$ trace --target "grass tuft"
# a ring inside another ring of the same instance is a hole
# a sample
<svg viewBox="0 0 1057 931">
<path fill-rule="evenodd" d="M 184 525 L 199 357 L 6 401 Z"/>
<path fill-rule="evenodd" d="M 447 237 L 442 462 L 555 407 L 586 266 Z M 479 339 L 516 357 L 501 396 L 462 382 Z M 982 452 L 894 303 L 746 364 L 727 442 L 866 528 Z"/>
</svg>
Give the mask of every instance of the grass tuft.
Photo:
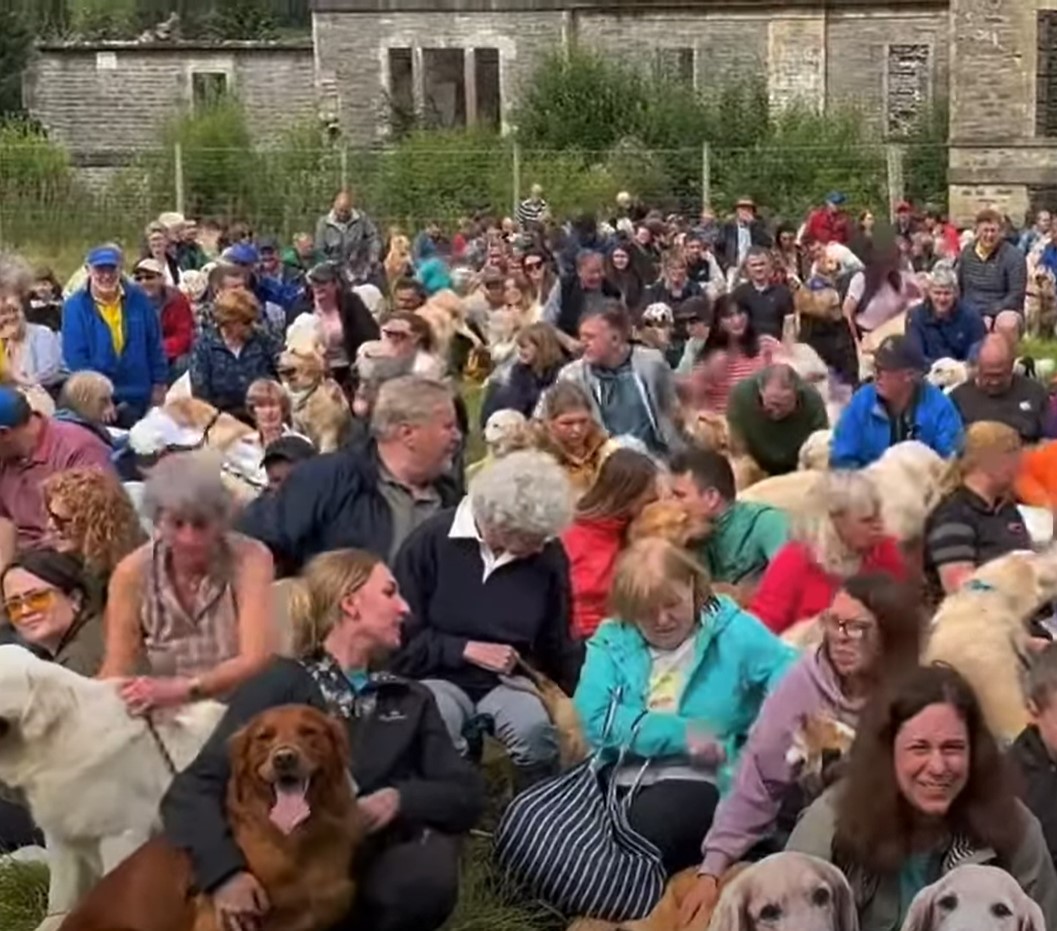
<svg viewBox="0 0 1057 931">
<path fill-rule="evenodd" d="M 48 870 L 43 864 L 30 864 L 10 862 L 0 864 L 0 928 L 4 931 L 33 931 L 44 918 L 47 910 Z"/>
</svg>

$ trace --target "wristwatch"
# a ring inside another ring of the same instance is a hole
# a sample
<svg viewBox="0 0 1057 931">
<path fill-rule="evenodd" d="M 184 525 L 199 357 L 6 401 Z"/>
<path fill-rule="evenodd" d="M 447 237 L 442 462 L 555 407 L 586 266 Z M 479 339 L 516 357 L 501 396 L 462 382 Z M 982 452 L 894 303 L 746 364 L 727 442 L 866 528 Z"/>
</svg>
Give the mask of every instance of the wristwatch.
<svg viewBox="0 0 1057 931">
<path fill-rule="evenodd" d="M 190 701 L 195 702 L 203 700 L 206 696 L 199 677 L 194 677 L 189 681 L 188 696 Z"/>
</svg>

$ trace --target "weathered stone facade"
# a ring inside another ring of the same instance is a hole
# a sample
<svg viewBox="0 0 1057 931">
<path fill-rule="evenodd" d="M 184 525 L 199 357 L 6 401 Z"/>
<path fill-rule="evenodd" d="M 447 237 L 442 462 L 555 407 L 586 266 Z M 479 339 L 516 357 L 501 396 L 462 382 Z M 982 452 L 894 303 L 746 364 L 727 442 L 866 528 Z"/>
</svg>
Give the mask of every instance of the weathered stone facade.
<svg viewBox="0 0 1057 931">
<path fill-rule="evenodd" d="M 950 0 L 952 59 L 950 81 L 951 116 L 950 195 L 952 216 L 964 221 L 983 206 L 995 206 L 1016 217 L 1041 206 L 1057 207 L 1057 138 L 1038 135 L 1038 94 L 1040 54 L 1039 28 L 1040 14 L 1057 10 L 1057 0 Z"/>
<path fill-rule="evenodd" d="M 221 79 L 246 102 L 254 132 L 265 140 L 292 122 L 314 117 L 336 124 L 354 145 L 384 141 L 391 105 L 434 110 L 449 123 L 491 122 L 508 129 L 520 87 L 547 53 L 579 43 L 649 65 L 666 67 L 701 89 L 741 76 L 763 77 L 775 102 L 801 101 L 815 107 L 851 102 L 859 106 L 886 132 L 897 132 L 928 100 L 947 95 L 951 106 L 951 209 L 955 220 L 966 221 L 983 204 L 994 204 L 1018 217 L 1030 206 L 1057 205 L 1057 137 L 1043 135 L 1057 130 L 1057 0 L 685 0 L 680 4 L 656 0 L 413 0 L 314 0 L 312 44 L 141 45 L 137 43 L 42 47 L 25 83 L 30 112 L 76 151 L 144 147 L 154 142 L 156 125 Z"/>
<path fill-rule="evenodd" d="M 133 151 L 157 144 L 159 125 L 193 104 L 196 87 L 205 88 L 210 80 L 220 80 L 245 103 L 251 130 L 264 141 L 292 122 L 315 118 L 318 112 L 313 49 L 311 43 L 225 43 L 221 45 L 173 44 L 148 45 L 129 42 L 41 46 L 23 82 L 26 108 L 57 138 L 85 157 L 93 153 Z"/>
</svg>

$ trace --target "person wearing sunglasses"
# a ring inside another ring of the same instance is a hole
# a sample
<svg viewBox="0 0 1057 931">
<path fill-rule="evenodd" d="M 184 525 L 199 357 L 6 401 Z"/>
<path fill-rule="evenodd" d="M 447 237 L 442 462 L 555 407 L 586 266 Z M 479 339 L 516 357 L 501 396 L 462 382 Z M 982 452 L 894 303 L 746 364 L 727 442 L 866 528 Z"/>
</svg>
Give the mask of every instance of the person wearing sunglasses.
<svg viewBox="0 0 1057 931">
<path fill-rule="evenodd" d="M 166 455 L 152 468 L 143 493 L 146 515 L 154 527 L 154 538 L 125 557 L 111 575 L 106 608 L 106 655 L 100 677 L 121 679 L 121 693 L 131 713 L 142 714 L 207 698 L 221 698 L 259 672 L 276 652 L 278 638 L 271 589 L 275 569 L 271 555 L 261 543 L 230 531 L 234 500 L 222 478 L 218 462 L 207 450 Z M 149 674 L 139 675 L 145 665 Z"/>
<path fill-rule="evenodd" d="M 801 774 L 786 756 L 806 718 L 832 720 L 854 732 L 867 700 L 885 684 L 917 665 L 924 620 L 915 587 L 878 573 L 863 573 L 847 578 L 821 616 L 822 644 L 802 655 L 773 692 L 765 700 L 741 755 L 730 791 L 722 799 L 702 846 L 704 857 L 698 882 L 683 908 L 687 924 L 698 908 L 716 904 L 718 878 L 755 848 L 758 853 L 780 850 L 799 810 L 813 800 L 802 788 Z M 836 774 L 832 765 L 819 783 Z M 819 793 L 824 786 L 817 784 L 808 788 Z"/>
<path fill-rule="evenodd" d="M 145 292 L 159 314 L 161 325 L 164 352 L 169 365 L 169 382 L 175 381 L 187 368 L 194 335 L 194 318 L 189 300 L 179 289 L 168 284 L 165 275 L 165 267 L 157 258 L 144 258 L 135 266 L 134 280 Z"/>
</svg>

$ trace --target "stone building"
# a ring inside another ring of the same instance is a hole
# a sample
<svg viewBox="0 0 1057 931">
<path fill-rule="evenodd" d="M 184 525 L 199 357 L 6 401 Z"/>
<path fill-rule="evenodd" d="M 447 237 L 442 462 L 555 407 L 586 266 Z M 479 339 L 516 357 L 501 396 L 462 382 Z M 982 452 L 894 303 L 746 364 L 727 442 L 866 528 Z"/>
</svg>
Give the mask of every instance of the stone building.
<svg viewBox="0 0 1057 931">
<path fill-rule="evenodd" d="M 519 89 L 546 54 L 578 43 L 667 71 L 706 92 L 712 82 L 751 75 L 764 78 L 774 102 L 800 101 L 819 108 L 849 101 L 865 109 L 884 134 L 895 134 L 931 100 L 947 96 L 951 109 L 951 210 L 956 219 L 966 221 L 982 204 L 995 204 L 1017 217 L 1030 207 L 1057 205 L 1057 0 L 593 0 L 313 0 L 312 43 L 228 43 L 218 46 L 130 43 L 43 47 L 26 80 L 26 101 L 33 115 L 76 151 L 149 144 L 156 121 L 223 90 L 235 90 L 247 105 L 254 131 L 265 139 L 287 122 L 313 116 L 339 128 L 352 145 L 384 142 L 392 113 L 425 113 L 439 125 L 492 125 L 508 129 Z M 105 129 L 99 126 L 99 112 L 107 112 Z"/>
</svg>

